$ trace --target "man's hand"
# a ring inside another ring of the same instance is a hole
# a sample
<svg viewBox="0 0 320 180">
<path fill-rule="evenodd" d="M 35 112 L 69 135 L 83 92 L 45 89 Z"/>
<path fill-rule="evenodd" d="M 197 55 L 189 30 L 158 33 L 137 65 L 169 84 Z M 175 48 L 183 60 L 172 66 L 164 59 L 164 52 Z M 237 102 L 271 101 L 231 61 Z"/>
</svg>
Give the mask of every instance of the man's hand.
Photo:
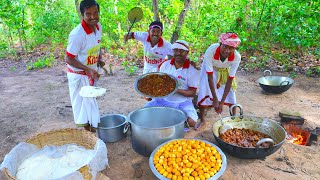
<svg viewBox="0 0 320 180">
<path fill-rule="evenodd" d="M 215 108 L 215 112 L 219 114 L 221 114 L 223 110 L 223 103 L 220 102 L 217 108 Z"/>
<path fill-rule="evenodd" d="M 129 40 L 127 39 L 132 39 L 132 32 L 129 33 L 124 35 L 124 41 L 127 42 Z"/>
<path fill-rule="evenodd" d="M 100 60 L 98 62 L 98 67 L 102 67 L 100 68 L 104 67 L 105 63 L 104 61 Z"/>
<path fill-rule="evenodd" d="M 196 62 L 190 60 L 190 64 L 196 69 L 199 70 L 201 70 L 197 68 L 197 66 Z"/>
<path fill-rule="evenodd" d="M 100 75 L 96 70 L 89 68 L 85 71 L 86 73 L 86 74 L 90 76 L 92 78 L 96 80 L 97 79 L 99 79 Z"/>
</svg>

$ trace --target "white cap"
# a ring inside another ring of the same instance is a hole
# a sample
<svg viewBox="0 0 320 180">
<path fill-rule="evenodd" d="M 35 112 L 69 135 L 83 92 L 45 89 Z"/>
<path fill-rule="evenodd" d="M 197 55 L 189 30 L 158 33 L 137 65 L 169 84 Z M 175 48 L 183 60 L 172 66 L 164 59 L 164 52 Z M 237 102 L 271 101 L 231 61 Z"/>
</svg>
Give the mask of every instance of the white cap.
<svg viewBox="0 0 320 180">
<path fill-rule="evenodd" d="M 178 40 L 172 45 L 172 49 L 182 49 L 188 51 L 189 51 L 189 45 L 186 41 L 182 40 Z"/>
</svg>

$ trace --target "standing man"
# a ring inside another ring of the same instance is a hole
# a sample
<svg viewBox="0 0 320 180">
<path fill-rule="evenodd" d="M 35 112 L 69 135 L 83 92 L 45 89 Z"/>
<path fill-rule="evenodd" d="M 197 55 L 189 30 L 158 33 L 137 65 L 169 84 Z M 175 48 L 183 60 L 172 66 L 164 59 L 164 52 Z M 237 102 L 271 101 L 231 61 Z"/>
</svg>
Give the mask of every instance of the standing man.
<svg viewBox="0 0 320 180">
<path fill-rule="evenodd" d="M 191 127 L 195 127 L 198 117 L 196 110 L 192 102 L 193 98 L 196 94 L 197 88 L 199 81 L 199 72 L 190 64 L 190 60 L 187 57 L 189 50 L 189 45 L 186 41 L 182 40 L 177 40 L 172 46 L 173 51 L 175 56 L 170 60 L 163 62 L 160 66 L 160 71 L 171 75 L 177 78 L 179 86 L 177 92 L 174 94 L 165 98 L 156 98 L 146 104 L 145 107 L 158 106 L 162 106 L 176 108 L 181 110 L 185 112 L 188 117 L 187 122 Z"/>
<path fill-rule="evenodd" d="M 80 97 L 79 92 L 83 86 L 93 86 L 95 81 L 99 80 L 99 75 L 97 71 L 98 66 L 104 67 L 105 63 L 101 59 L 100 47 L 102 34 L 102 27 L 99 21 L 99 4 L 94 0 L 83 0 L 80 4 L 80 9 L 82 17 L 83 18 L 81 24 L 74 28 L 69 35 L 67 50 L 65 60 L 67 64 L 67 75 L 70 95 L 74 118 L 76 125 L 90 131 L 94 132 L 97 126 L 100 121 L 100 117 L 98 105 L 95 98 Z"/>
<path fill-rule="evenodd" d="M 201 77 L 198 95 L 198 105 L 200 109 L 200 118 L 202 122 L 205 122 L 205 108 L 213 107 L 215 109 L 216 113 L 220 114 L 223 110 L 223 105 L 230 106 L 236 104 L 236 86 L 235 76 L 238 68 L 241 61 L 241 56 L 236 49 L 241 42 L 237 34 L 230 32 L 226 33 L 222 33 L 219 38 L 219 43 L 212 44 L 206 51 L 204 55 L 204 62 L 203 60 L 200 76 Z M 235 114 L 235 109 L 232 109 L 233 113 Z"/>
<path fill-rule="evenodd" d="M 173 54 L 173 52 L 171 48 L 171 44 L 164 39 L 162 38 L 163 28 L 163 24 L 159 21 L 154 21 L 149 25 L 149 29 L 148 32 L 132 32 L 124 36 L 126 42 L 129 39 L 135 39 L 142 42 L 143 43 L 144 51 L 144 65 L 143 74 L 151 72 L 155 72 L 158 71 L 158 65 L 159 65 L 165 60 L 167 56 L 171 58 Z"/>
</svg>

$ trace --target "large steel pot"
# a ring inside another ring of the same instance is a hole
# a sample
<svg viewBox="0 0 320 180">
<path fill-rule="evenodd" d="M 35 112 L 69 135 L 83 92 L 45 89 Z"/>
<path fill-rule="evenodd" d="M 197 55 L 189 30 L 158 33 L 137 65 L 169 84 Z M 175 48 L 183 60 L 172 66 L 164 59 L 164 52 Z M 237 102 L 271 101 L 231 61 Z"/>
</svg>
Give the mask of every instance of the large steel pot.
<svg viewBox="0 0 320 180">
<path fill-rule="evenodd" d="M 148 157 L 156 147 L 165 142 L 174 139 L 184 138 L 184 123 L 187 119 L 187 115 L 182 111 L 178 109 L 166 107 L 145 107 L 132 112 L 128 116 L 128 120 L 131 124 L 132 146 L 135 151 L 140 154 Z"/>
<path fill-rule="evenodd" d="M 279 94 L 284 92 L 286 91 L 293 85 L 294 81 L 294 80 L 288 77 L 278 76 L 272 76 L 272 74 L 270 70 L 265 70 L 264 73 L 264 77 L 259 78 L 258 81 L 259 84 L 261 88 L 265 91 L 269 93 Z M 266 72 L 270 73 L 270 75 L 268 76 L 266 76 Z"/>
<path fill-rule="evenodd" d="M 120 140 L 126 137 L 127 135 L 127 131 L 129 127 L 129 123 L 127 121 L 126 116 L 119 114 L 109 114 L 105 115 L 100 118 L 100 122 L 98 126 L 97 131 L 98 137 L 104 141 L 106 143 L 111 142 L 115 142 Z"/>
<path fill-rule="evenodd" d="M 225 142 L 219 138 L 219 129 L 222 124 L 220 120 L 217 120 L 213 125 L 213 134 L 216 140 L 220 145 L 221 148 L 228 152 L 232 155 L 241 158 L 252 159 L 259 158 L 263 158 L 270 155 L 278 150 L 282 145 L 285 141 L 286 136 L 286 132 L 283 127 L 274 121 L 258 117 L 246 115 L 243 115 L 243 111 L 241 105 L 235 105 L 230 108 L 230 114 L 232 114 L 231 110 L 235 107 L 240 107 L 240 115 L 233 115 L 229 117 L 224 117 L 222 120 L 224 124 L 233 128 L 242 128 L 255 130 L 268 135 L 272 138 L 265 138 L 260 140 L 255 148 L 243 147 L 238 146 L 230 144 Z M 265 142 L 268 142 L 272 144 L 268 148 L 260 147 L 260 145 Z"/>
</svg>

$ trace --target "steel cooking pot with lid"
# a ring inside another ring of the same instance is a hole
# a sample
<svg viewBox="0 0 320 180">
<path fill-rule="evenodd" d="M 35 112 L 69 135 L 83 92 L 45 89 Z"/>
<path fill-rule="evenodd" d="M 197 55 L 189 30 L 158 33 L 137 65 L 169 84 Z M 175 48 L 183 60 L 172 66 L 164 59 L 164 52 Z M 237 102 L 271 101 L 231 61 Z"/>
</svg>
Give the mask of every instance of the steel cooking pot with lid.
<svg viewBox="0 0 320 180">
<path fill-rule="evenodd" d="M 243 115 L 243 111 L 241 105 L 235 105 L 230 108 L 230 113 L 233 116 L 227 117 L 222 118 L 223 123 L 233 128 L 241 128 L 254 130 L 266 134 L 272 138 L 266 138 L 262 139 L 258 142 L 256 147 L 253 148 L 249 147 L 243 147 L 228 143 L 222 140 L 219 136 L 219 129 L 222 124 L 220 120 L 217 120 L 213 125 L 213 134 L 216 140 L 222 149 L 228 152 L 232 155 L 236 157 L 250 159 L 263 158 L 272 154 L 278 150 L 282 145 L 285 141 L 286 137 L 286 132 L 283 127 L 278 124 L 277 122 L 263 118 L 252 116 L 247 115 Z M 231 111 L 235 107 L 240 107 L 240 115 L 233 115 Z M 259 146 L 264 142 L 269 142 L 270 146 L 267 148 Z"/>
<path fill-rule="evenodd" d="M 294 81 L 294 80 L 288 77 L 278 76 L 273 76 L 270 70 L 265 70 L 264 73 L 264 77 L 259 78 L 257 82 L 258 82 L 261 88 L 265 91 L 269 93 L 279 94 L 284 92 L 286 91 L 293 85 Z M 266 73 L 267 72 L 271 75 L 267 76 L 266 77 Z"/>
</svg>

